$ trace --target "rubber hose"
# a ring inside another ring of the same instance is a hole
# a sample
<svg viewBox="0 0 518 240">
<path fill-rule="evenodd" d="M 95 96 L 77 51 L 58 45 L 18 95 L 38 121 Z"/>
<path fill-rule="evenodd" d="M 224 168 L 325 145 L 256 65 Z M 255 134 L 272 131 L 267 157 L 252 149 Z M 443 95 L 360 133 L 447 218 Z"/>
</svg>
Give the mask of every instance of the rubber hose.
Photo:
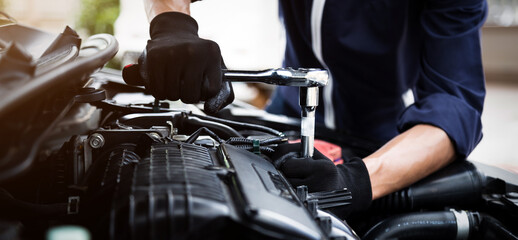
<svg viewBox="0 0 518 240">
<path fill-rule="evenodd" d="M 272 128 L 267 127 L 259 125 L 228 120 L 214 117 L 210 116 L 205 116 L 193 114 L 192 115 L 200 118 L 201 119 L 217 122 L 237 128 L 242 129 L 240 130 L 246 129 L 250 130 L 250 129 L 264 132 L 272 134 L 276 136 L 283 137 L 285 137 L 283 133 Z"/>
<path fill-rule="evenodd" d="M 418 209 L 424 208 L 431 209 L 441 209 L 445 206 L 460 206 L 465 208 L 477 205 L 481 198 L 482 190 L 485 185 L 485 176 L 479 172 L 473 164 L 467 161 L 457 161 L 407 188 L 386 196 L 373 202 L 370 208 L 377 211 L 388 211 L 393 212 Z"/>
<path fill-rule="evenodd" d="M 253 140 L 252 139 L 242 138 L 238 138 L 232 137 L 227 140 L 227 144 L 252 144 L 253 142 Z"/>
<path fill-rule="evenodd" d="M 261 143 L 265 145 L 270 144 L 279 144 L 285 142 L 283 141 L 284 139 L 280 137 L 275 137 L 277 138 L 272 138 L 266 139 L 261 141 Z"/>
<path fill-rule="evenodd" d="M 457 235 L 457 223 L 456 218 L 453 212 L 445 211 L 440 212 L 414 213 L 391 217 L 377 224 L 368 231 L 362 239 L 439 239 L 443 240 L 452 239 L 456 239 Z"/>
<path fill-rule="evenodd" d="M 274 150 L 272 148 L 264 146 L 260 146 L 259 149 L 260 152 L 265 153 L 263 152 L 270 153 L 274 152 Z M 253 146 L 247 145 L 232 145 L 238 148 L 246 150 L 251 151 L 253 150 Z"/>
<path fill-rule="evenodd" d="M 218 137 L 216 134 L 207 128 L 206 127 L 202 127 L 193 133 L 185 142 L 191 144 L 195 142 L 197 140 L 201 133 L 203 133 L 207 134 L 219 143 L 221 143 L 224 141 Z"/>
<path fill-rule="evenodd" d="M 240 138 L 244 137 L 234 129 L 233 128 L 221 123 L 213 121 L 201 119 L 201 118 L 191 116 L 187 116 L 184 118 L 180 118 L 178 122 L 180 128 L 187 126 L 189 126 L 193 127 L 197 129 L 204 127 L 208 128 L 221 138 L 223 139 L 227 139 L 231 137 L 242 137 Z"/>
<path fill-rule="evenodd" d="M 231 137 L 233 138 L 229 138 L 227 141 L 228 144 L 254 144 L 252 143 L 256 140 L 252 139 L 242 138 Z M 279 137 L 275 137 L 271 138 L 258 140 L 261 145 L 278 144 L 283 142 L 283 139 Z"/>
</svg>

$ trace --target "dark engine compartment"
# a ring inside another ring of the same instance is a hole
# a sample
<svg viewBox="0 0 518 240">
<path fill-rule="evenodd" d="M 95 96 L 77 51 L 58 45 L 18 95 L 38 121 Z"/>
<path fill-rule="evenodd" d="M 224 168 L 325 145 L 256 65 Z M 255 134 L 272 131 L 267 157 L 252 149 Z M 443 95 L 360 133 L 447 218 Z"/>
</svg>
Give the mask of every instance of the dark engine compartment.
<svg viewBox="0 0 518 240">
<path fill-rule="evenodd" d="M 83 43 L 72 29 L 66 28 L 62 34 L 55 35 L 15 24 L 0 27 L 1 47 L 0 70 L 0 135 L 0 239 L 51 239 L 72 229 L 77 235 L 90 235 L 92 239 L 359 239 L 358 235 L 365 239 L 516 239 L 518 210 L 518 178 L 513 174 L 491 167 L 466 161 L 460 161 L 412 186 L 374 202 L 368 211 L 350 216 L 346 222 L 333 215 L 333 207 L 348 204 L 351 197 L 347 191 L 308 193 L 304 186 L 291 186 L 274 166 L 268 156 L 280 144 L 298 138 L 300 125 L 297 119 L 271 115 L 238 103 L 213 116 L 208 116 L 195 106 L 169 102 L 154 102 L 143 88 L 125 85 L 119 72 L 101 68 L 117 51 L 117 41 L 110 35 L 95 35 Z M 335 143 L 360 156 L 376 150 L 377 145 L 360 138 L 334 133 L 317 126 L 316 137 Z"/>
</svg>

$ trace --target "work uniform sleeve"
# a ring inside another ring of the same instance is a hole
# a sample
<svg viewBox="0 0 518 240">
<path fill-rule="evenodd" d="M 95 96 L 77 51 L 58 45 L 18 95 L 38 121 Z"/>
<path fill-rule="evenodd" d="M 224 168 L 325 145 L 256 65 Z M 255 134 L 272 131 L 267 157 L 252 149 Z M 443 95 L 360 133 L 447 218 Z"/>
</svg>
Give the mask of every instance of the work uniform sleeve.
<svg viewBox="0 0 518 240">
<path fill-rule="evenodd" d="M 405 110 L 399 120 L 398 125 L 399 131 L 404 131 L 415 125 L 424 123 L 436 126 L 444 130 L 455 145 L 457 155 L 462 158 L 466 157 L 475 147 L 482 138 L 481 114 L 485 95 L 485 83 L 482 65 L 481 54 L 480 29 L 484 22 L 487 14 L 487 3 L 483 0 L 429 0 L 423 12 L 420 21 L 422 27 L 423 41 L 419 75 L 415 90 L 416 102 Z"/>
</svg>

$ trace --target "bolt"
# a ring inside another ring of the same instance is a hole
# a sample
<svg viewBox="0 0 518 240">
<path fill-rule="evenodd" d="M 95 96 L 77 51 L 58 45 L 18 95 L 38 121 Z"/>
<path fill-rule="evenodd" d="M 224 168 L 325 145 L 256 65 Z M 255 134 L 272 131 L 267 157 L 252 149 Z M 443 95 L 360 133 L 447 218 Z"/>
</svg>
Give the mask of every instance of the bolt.
<svg viewBox="0 0 518 240">
<path fill-rule="evenodd" d="M 89 141 L 90 146 L 95 149 L 103 147 L 105 141 L 104 137 L 100 134 L 99 133 L 95 133 L 90 136 Z"/>
<path fill-rule="evenodd" d="M 161 138 L 160 134 L 159 134 L 155 132 L 151 132 L 150 134 L 149 132 L 149 136 L 155 139 L 160 139 Z"/>
<path fill-rule="evenodd" d="M 178 130 L 176 127 L 175 129 L 172 121 L 168 121 L 166 122 L 170 127 L 170 138 L 173 138 L 174 135 L 178 134 Z"/>
<path fill-rule="evenodd" d="M 308 190 L 307 186 L 303 185 L 299 186 L 297 186 L 296 190 L 296 194 L 300 201 L 303 202 L 307 200 L 308 198 Z"/>
<path fill-rule="evenodd" d="M 315 218 L 318 216 L 317 207 L 318 209 L 318 200 L 316 199 L 309 199 L 307 202 L 307 208 L 309 211 L 312 217 Z"/>
</svg>

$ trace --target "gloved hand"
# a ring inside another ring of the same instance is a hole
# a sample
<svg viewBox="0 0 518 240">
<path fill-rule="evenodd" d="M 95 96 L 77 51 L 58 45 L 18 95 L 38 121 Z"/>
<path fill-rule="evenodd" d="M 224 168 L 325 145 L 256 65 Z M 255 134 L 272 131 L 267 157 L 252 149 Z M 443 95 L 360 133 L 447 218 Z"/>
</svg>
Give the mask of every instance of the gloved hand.
<svg viewBox="0 0 518 240">
<path fill-rule="evenodd" d="M 202 39 L 197 34 L 198 26 L 195 20 L 188 15 L 177 12 L 166 12 L 157 16 L 151 21 L 150 28 L 151 40 L 148 41 L 146 49 L 139 58 L 138 64 L 126 66 L 123 70 L 123 78 L 129 85 L 144 85 L 157 99 L 181 100 L 186 103 L 196 103 L 200 101 L 205 101 L 205 110 L 212 113 L 216 112 L 233 101 L 234 97 L 231 84 L 223 81 L 222 67 L 224 67 L 219 47 L 214 41 Z"/>
<path fill-rule="evenodd" d="M 365 165 L 362 159 L 356 158 L 349 159 L 342 164 L 335 165 L 332 161 L 316 150 L 312 158 L 308 158 L 300 157 L 300 144 L 283 144 L 276 149 L 276 153 L 271 156 L 276 166 L 294 187 L 304 185 L 308 187 L 309 192 L 326 191 L 338 190 L 346 188 L 351 192 L 352 198 L 352 202 L 351 206 L 341 207 L 338 209 L 331 209 L 334 213 L 341 217 L 345 217 L 352 211 L 357 211 L 366 210 L 369 206 L 372 200 L 372 193 L 369 175 Z"/>
</svg>

